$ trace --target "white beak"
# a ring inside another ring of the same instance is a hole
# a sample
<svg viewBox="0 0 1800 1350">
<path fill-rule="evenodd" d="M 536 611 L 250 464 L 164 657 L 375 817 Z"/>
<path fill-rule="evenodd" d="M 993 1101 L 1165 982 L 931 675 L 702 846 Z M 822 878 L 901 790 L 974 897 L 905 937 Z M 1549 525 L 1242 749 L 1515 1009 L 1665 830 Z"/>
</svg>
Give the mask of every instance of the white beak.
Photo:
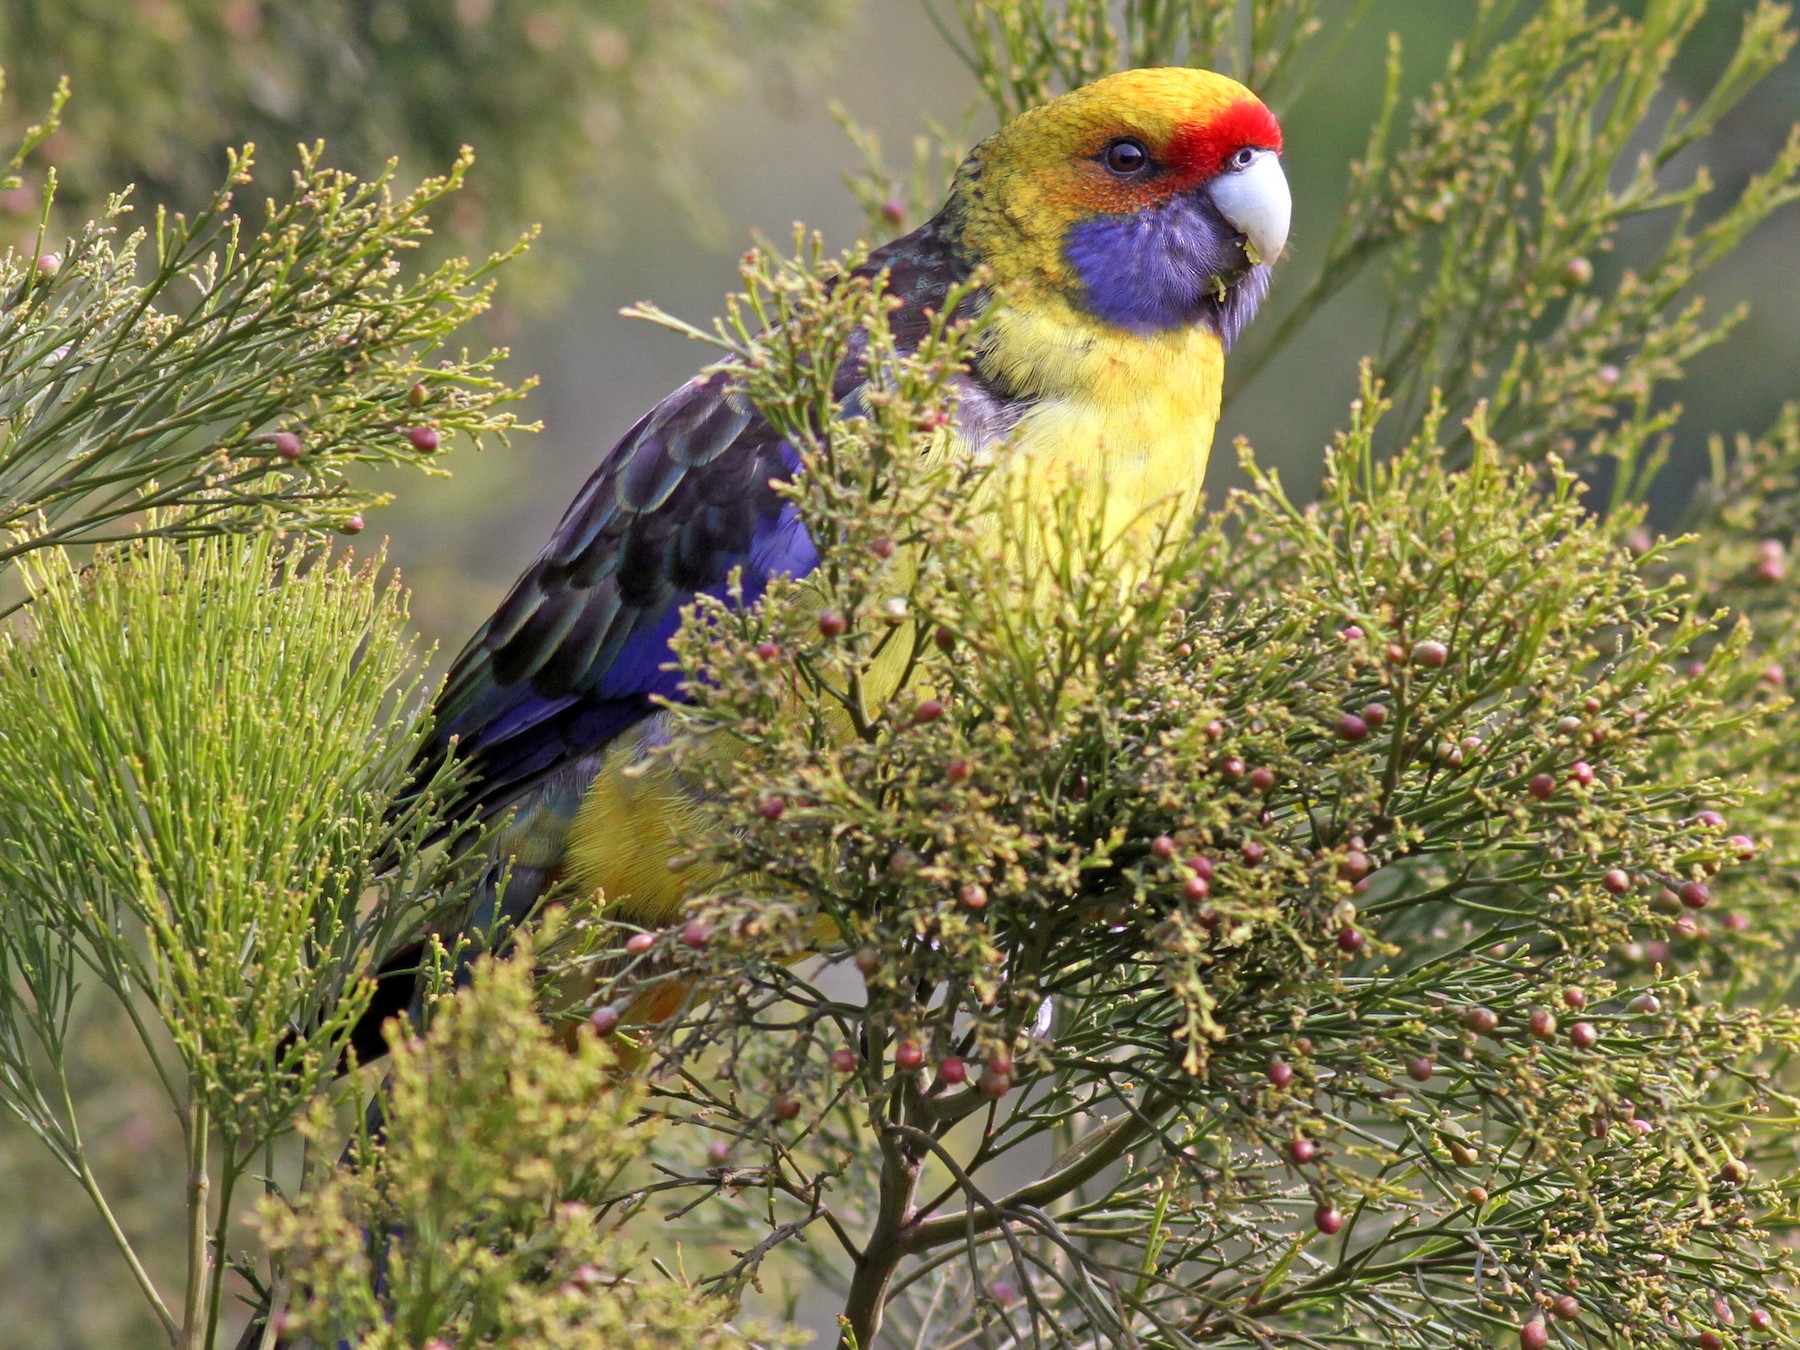
<svg viewBox="0 0 1800 1350">
<path fill-rule="evenodd" d="M 1248 166 L 1223 172 L 1210 186 L 1211 199 L 1225 220 L 1248 240 L 1251 263 L 1273 263 L 1285 247 L 1291 219 L 1291 195 L 1276 152 L 1259 149 Z"/>
</svg>

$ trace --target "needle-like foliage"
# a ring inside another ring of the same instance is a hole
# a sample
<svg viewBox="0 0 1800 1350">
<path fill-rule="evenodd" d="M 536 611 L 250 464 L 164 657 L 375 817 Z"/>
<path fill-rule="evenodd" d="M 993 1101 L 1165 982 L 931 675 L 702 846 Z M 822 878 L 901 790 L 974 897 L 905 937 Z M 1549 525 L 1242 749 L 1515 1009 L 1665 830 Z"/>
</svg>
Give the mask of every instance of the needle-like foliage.
<svg viewBox="0 0 1800 1350">
<path fill-rule="evenodd" d="M 679 1281 L 653 1269 L 617 1232 L 594 1221 L 622 1171 L 644 1149 L 648 1128 L 638 1117 L 640 1091 L 619 1084 L 606 1045 L 587 1034 L 570 1051 L 544 1034 L 527 950 L 508 962 L 481 961 L 468 994 L 446 1002 L 425 1036 L 395 1044 L 379 1138 L 365 1128 L 355 1136 L 349 1167 L 335 1167 L 326 1151 L 317 1181 L 298 1208 L 265 1206 L 266 1231 L 273 1251 L 286 1258 L 299 1295 L 280 1327 L 290 1343 L 390 1350 L 421 1346 L 493 1346 L 516 1350 L 725 1350 L 750 1344 L 720 1298 L 697 1297 Z M 335 1135 L 328 1115 L 318 1115 L 308 1126 L 308 1136 L 325 1143 Z"/>
</svg>

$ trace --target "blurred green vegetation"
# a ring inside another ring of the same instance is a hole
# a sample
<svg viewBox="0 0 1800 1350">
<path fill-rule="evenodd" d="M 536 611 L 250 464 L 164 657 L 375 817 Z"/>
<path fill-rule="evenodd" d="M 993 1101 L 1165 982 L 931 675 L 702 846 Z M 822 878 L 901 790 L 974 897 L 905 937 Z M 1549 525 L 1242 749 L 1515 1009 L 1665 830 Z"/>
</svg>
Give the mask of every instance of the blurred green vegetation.
<svg viewBox="0 0 1800 1350">
<path fill-rule="evenodd" d="M 264 151 L 264 182 L 279 184 L 298 163 L 295 145 L 325 139 L 337 165 L 370 178 L 392 157 L 411 176 L 443 169 L 466 144 L 493 151 L 479 190 L 462 200 L 448 227 L 461 244 L 492 247 L 536 223 L 579 236 L 608 220 L 607 188 L 620 164 L 644 164 L 663 191 L 703 206 L 683 151 L 685 131 L 719 99 L 759 79 L 794 74 L 814 61 L 853 0 L 736 0 L 732 3 L 668 4 L 631 0 L 8 0 L 0 6 L 0 50 L 18 96 L 4 129 L 16 133 L 67 76 L 81 99 L 82 115 L 62 130 L 49 155 L 60 176 L 59 205 L 75 220 L 91 217 L 110 194 L 131 182 L 141 201 L 192 210 L 209 195 L 228 147 L 251 140 Z M 19 215 L 34 212 L 38 194 L 27 185 L 2 204 Z"/>
</svg>

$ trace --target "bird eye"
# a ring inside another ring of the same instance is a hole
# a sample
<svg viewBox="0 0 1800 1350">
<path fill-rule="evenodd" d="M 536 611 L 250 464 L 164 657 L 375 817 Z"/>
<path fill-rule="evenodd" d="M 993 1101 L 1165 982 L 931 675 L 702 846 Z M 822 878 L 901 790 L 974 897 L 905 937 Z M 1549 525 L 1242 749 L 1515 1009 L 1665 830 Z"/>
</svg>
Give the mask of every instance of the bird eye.
<svg viewBox="0 0 1800 1350">
<path fill-rule="evenodd" d="M 1233 170 L 1243 170 L 1248 168 L 1255 162 L 1257 151 L 1252 147 L 1245 146 L 1239 149 L 1231 156 L 1228 162 L 1228 167 Z"/>
<path fill-rule="evenodd" d="M 1125 137 L 1115 140 L 1107 145 L 1102 155 L 1102 161 L 1109 172 L 1119 177 L 1131 177 L 1141 172 L 1150 162 L 1148 151 L 1142 143 L 1134 138 Z"/>
</svg>

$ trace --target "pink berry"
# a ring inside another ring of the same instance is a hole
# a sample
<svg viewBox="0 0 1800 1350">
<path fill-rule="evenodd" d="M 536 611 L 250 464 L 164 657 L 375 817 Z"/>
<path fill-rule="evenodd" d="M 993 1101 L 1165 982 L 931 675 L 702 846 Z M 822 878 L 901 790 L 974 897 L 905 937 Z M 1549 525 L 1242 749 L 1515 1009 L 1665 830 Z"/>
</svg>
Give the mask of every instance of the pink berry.
<svg viewBox="0 0 1800 1350">
<path fill-rule="evenodd" d="M 955 783 L 961 783 L 967 781 L 972 773 L 972 767 L 968 761 L 960 758 L 949 761 L 945 768 L 945 775 L 948 781 Z"/>
<path fill-rule="evenodd" d="M 1209 881 L 1214 877 L 1216 868 L 1212 859 L 1204 855 L 1197 855 L 1187 860 L 1187 865 L 1199 878 Z"/>
<path fill-rule="evenodd" d="M 289 462 L 297 460 L 304 454 L 304 445 L 300 436 L 290 430 L 275 433 L 272 444 L 278 457 Z"/>
<path fill-rule="evenodd" d="M 1339 865 L 1340 873 L 1351 880 L 1356 880 L 1365 876 L 1371 869 L 1371 862 L 1365 852 L 1353 849 L 1345 854 Z"/>
<path fill-rule="evenodd" d="M 1533 776 L 1528 783 L 1528 790 L 1531 795 L 1540 800 L 1546 800 L 1556 792 L 1556 781 L 1549 773 L 1540 773 Z"/>
<path fill-rule="evenodd" d="M 1387 719 L 1389 714 L 1386 706 L 1378 702 L 1371 702 L 1364 707 L 1361 714 L 1363 720 L 1370 728 L 1377 728 L 1383 725 Z"/>
<path fill-rule="evenodd" d="M 1001 1073 L 997 1074 L 990 1070 L 983 1073 L 978 1085 L 981 1092 L 990 1099 L 998 1100 L 1006 1096 L 1013 1086 L 1010 1074 Z"/>
<path fill-rule="evenodd" d="M 988 898 L 984 888 L 977 883 L 968 883 L 959 888 L 958 899 L 963 908 L 973 911 L 979 911 L 986 907 Z"/>
<path fill-rule="evenodd" d="M 1338 636 L 1341 640 L 1348 642 L 1359 640 L 1364 636 L 1364 632 L 1358 625 L 1350 624 L 1339 631 Z"/>
<path fill-rule="evenodd" d="M 365 527 L 365 520 L 359 513 L 349 517 L 342 522 L 339 528 L 342 533 L 349 535 L 361 534 Z"/>
<path fill-rule="evenodd" d="M 1311 1162 L 1316 1155 L 1317 1147 L 1313 1140 L 1298 1138 L 1291 1141 L 1288 1146 L 1288 1155 L 1293 1162 L 1298 1165 L 1304 1165 Z"/>
<path fill-rule="evenodd" d="M 1251 789 L 1258 793 L 1267 793 L 1276 783 L 1276 774 L 1266 766 L 1260 766 L 1249 773 L 1248 783 Z"/>
<path fill-rule="evenodd" d="M 885 560 L 890 559 L 896 551 L 896 546 L 893 540 L 885 537 L 874 541 L 871 546 L 871 551 L 878 559 Z"/>
<path fill-rule="evenodd" d="M 1708 809 L 1698 812 L 1695 818 L 1697 823 L 1713 829 L 1723 829 L 1726 825 L 1726 819 L 1722 814 L 1715 810 Z"/>
<path fill-rule="evenodd" d="M 1265 859 L 1267 851 L 1263 845 L 1256 841 L 1252 840 L 1246 842 L 1239 848 L 1239 853 L 1242 860 L 1247 866 L 1255 867 Z"/>
<path fill-rule="evenodd" d="M 407 434 L 414 449 L 424 453 L 433 452 L 439 448 L 440 440 L 439 432 L 428 424 L 411 427 Z"/>
<path fill-rule="evenodd" d="M 923 1064 L 923 1051 L 916 1042 L 906 1040 L 899 1043 L 896 1048 L 894 1058 L 896 1067 L 903 1072 L 911 1072 L 916 1070 Z"/>
<path fill-rule="evenodd" d="M 1534 1318 L 1522 1325 L 1519 1330 L 1519 1341 L 1521 1350 L 1545 1350 L 1549 1343 L 1549 1334 L 1546 1324 L 1540 1319 Z"/>
<path fill-rule="evenodd" d="M 1442 667 L 1448 659 L 1448 651 L 1444 644 L 1434 641 L 1425 641 L 1414 645 L 1411 653 L 1413 661 L 1419 665 L 1433 669 Z"/>
<path fill-rule="evenodd" d="M 603 1037 L 609 1035 L 619 1026 L 620 1014 L 610 1006 L 601 1006 L 592 1013 L 589 1020 L 591 1026 L 596 1034 Z"/>
<path fill-rule="evenodd" d="M 1245 765 L 1242 759 L 1230 756 L 1221 762 L 1219 768 L 1220 775 L 1228 779 L 1235 780 L 1243 775 L 1245 771 Z"/>
<path fill-rule="evenodd" d="M 1183 885 L 1183 898 L 1190 902 L 1198 902 L 1207 898 L 1210 892 L 1210 884 L 1202 877 L 1196 875 L 1188 878 Z"/>
<path fill-rule="evenodd" d="M 1354 714 L 1344 714 L 1337 723 L 1337 732 L 1342 739 L 1353 742 L 1363 741 L 1368 735 L 1369 727 L 1363 718 Z"/>
<path fill-rule="evenodd" d="M 1570 780 L 1581 786 L 1586 787 L 1591 785 L 1595 778 L 1595 772 L 1590 764 L 1585 761 L 1576 761 L 1571 767 L 1569 774 Z"/>
<path fill-rule="evenodd" d="M 1632 882 L 1628 873 L 1619 868 L 1611 868 L 1603 875 L 1601 884 L 1605 890 L 1614 895 L 1624 895 L 1631 890 Z"/>
<path fill-rule="evenodd" d="M 796 1118 L 801 1112 L 801 1102 L 790 1096 L 784 1095 L 777 1098 L 773 1104 L 773 1112 L 778 1119 L 785 1121 L 790 1121 Z"/>
<path fill-rule="evenodd" d="M 1557 1298 L 1554 1305 L 1555 1314 L 1560 1320 L 1573 1321 L 1579 1318 L 1581 1310 L 1579 1301 L 1573 1294 L 1564 1294 Z"/>
<path fill-rule="evenodd" d="M 1366 940 L 1363 934 L 1355 928 L 1346 928 L 1339 931 L 1336 938 L 1337 945 L 1342 952 L 1353 955 L 1362 949 Z"/>
<path fill-rule="evenodd" d="M 929 698 L 920 702 L 915 709 L 913 715 L 914 724 L 927 724 L 935 721 L 942 717 L 945 711 L 945 706 L 939 699 Z"/>
<path fill-rule="evenodd" d="M 708 1151 L 709 1157 L 714 1165 L 722 1165 L 729 1161 L 731 1153 L 731 1144 L 727 1141 L 720 1138 L 711 1142 Z"/>
<path fill-rule="evenodd" d="M 770 795 L 762 798 L 758 805 L 759 814 L 766 820 L 773 822 L 780 820 L 785 813 L 786 807 L 784 799 L 776 795 Z"/>
<path fill-rule="evenodd" d="M 1462 1020 L 1465 1027 L 1474 1033 L 1486 1035 L 1494 1033 L 1500 1023 L 1499 1015 L 1492 1009 L 1484 1006 L 1470 1007 L 1464 1012 Z"/>
<path fill-rule="evenodd" d="M 950 1056 L 941 1060 L 937 1067 L 937 1076 L 940 1081 L 952 1085 L 960 1085 L 967 1080 L 967 1066 L 960 1057 Z"/>
<path fill-rule="evenodd" d="M 1270 1065 L 1266 1071 L 1266 1075 L 1270 1083 L 1277 1088 L 1286 1088 L 1293 1082 L 1295 1075 L 1293 1068 L 1287 1063 L 1279 1061 Z"/>
<path fill-rule="evenodd" d="M 851 1073 L 857 1068 L 858 1058 L 855 1052 L 846 1047 L 839 1047 L 830 1053 L 829 1062 L 833 1070 L 840 1073 Z"/>
<path fill-rule="evenodd" d="M 1548 1039 L 1555 1035 L 1557 1028 L 1556 1017 L 1546 1010 L 1539 1009 L 1532 1012 L 1528 1019 L 1528 1028 L 1532 1036 L 1538 1039 Z"/>
<path fill-rule="evenodd" d="M 1008 1280 L 994 1280 L 988 1287 L 988 1291 L 993 1299 L 1003 1307 L 1008 1307 L 1017 1301 L 1019 1296 L 1017 1290 Z"/>
<path fill-rule="evenodd" d="M 1343 1215 L 1335 1206 L 1321 1205 L 1315 1210 L 1314 1221 L 1316 1229 L 1327 1236 L 1334 1235 L 1341 1230 L 1343 1223 Z"/>
<path fill-rule="evenodd" d="M 1739 860 L 1747 860 L 1754 857 L 1757 851 L 1757 845 L 1751 837 L 1740 834 L 1736 834 L 1729 837 L 1726 841 L 1727 846 Z"/>
<path fill-rule="evenodd" d="M 1587 999 L 1584 991 L 1577 987 L 1571 987 L 1563 990 L 1563 998 L 1565 1005 L 1571 1009 L 1578 1010 L 1585 1006 Z"/>
<path fill-rule="evenodd" d="M 684 925 L 681 935 L 682 942 L 692 950 L 702 950 L 707 946 L 710 935 L 710 928 L 699 919 L 691 919 Z"/>
<path fill-rule="evenodd" d="M 1570 1042 L 1576 1049 L 1589 1050 L 1596 1046 L 1599 1038 L 1597 1030 L 1590 1022 L 1577 1022 L 1570 1030 Z"/>
<path fill-rule="evenodd" d="M 781 654 L 780 648 L 775 642 L 765 640 L 756 646 L 755 653 L 760 660 L 767 661 L 775 661 Z"/>
<path fill-rule="evenodd" d="M 1406 1067 L 1409 1077 L 1421 1083 L 1429 1081 L 1435 1073 L 1435 1065 L 1429 1057 L 1418 1057 L 1409 1060 Z"/>
<path fill-rule="evenodd" d="M 1706 907 L 1712 899 L 1710 888 L 1704 883 L 1697 880 L 1690 880 L 1680 888 L 1679 895 L 1682 904 L 1696 910 Z"/>
<path fill-rule="evenodd" d="M 1761 1308 L 1754 1308 L 1749 1315 L 1749 1320 L 1752 1326 L 1759 1330 L 1767 1330 L 1771 1328 L 1773 1323 L 1772 1315 L 1766 1310 Z"/>
<path fill-rule="evenodd" d="M 1172 857 L 1176 850 L 1176 843 L 1172 837 L 1165 834 L 1157 836 L 1150 845 L 1150 852 L 1157 859 L 1166 861 Z"/>
<path fill-rule="evenodd" d="M 650 950 L 655 946 L 657 939 L 653 933 L 647 932 L 639 932 L 630 936 L 625 943 L 625 951 L 631 955 L 640 955 Z"/>
<path fill-rule="evenodd" d="M 848 628 L 848 623 L 843 614 L 834 610 L 826 610 L 819 615 L 817 621 L 818 630 L 823 637 L 834 638 L 844 635 Z"/>
</svg>

